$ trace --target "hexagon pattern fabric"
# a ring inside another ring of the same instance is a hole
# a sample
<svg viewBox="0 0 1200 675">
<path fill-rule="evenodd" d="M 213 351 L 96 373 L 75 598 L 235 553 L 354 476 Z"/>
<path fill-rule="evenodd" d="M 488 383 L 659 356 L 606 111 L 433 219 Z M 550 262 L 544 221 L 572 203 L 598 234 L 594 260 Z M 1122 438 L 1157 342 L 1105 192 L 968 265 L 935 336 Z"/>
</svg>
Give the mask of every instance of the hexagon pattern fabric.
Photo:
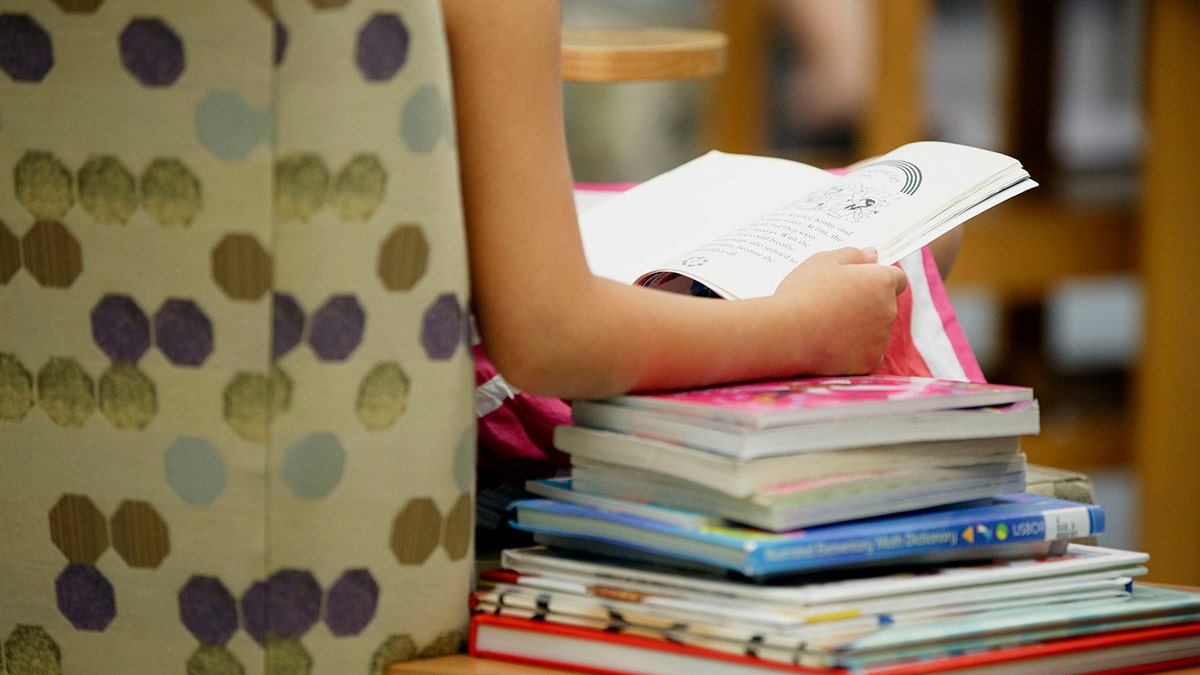
<svg viewBox="0 0 1200 675">
<path fill-rule="evenodd" d="M 89 673 L 381 673 L 389 662 L 444 654 L 462 645 L 472 564 L 474 438 L 470 355 L 466 343 L 467 280 L 448 63 L 438 3 L 425 0 L 52 0 L 9 0 L 0 6 L 0 614 L 0 672 L 73 672 L 84 662 Z"/>
</svg>

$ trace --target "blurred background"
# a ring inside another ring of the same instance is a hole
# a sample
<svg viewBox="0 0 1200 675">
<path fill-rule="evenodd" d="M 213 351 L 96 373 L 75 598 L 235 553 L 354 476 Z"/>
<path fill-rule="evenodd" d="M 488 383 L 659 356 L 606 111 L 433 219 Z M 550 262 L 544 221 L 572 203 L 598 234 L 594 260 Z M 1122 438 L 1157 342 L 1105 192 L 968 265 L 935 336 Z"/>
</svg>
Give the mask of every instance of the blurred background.
<svg viewBox="0 0 1200 675">
<path fill-rule="evenodd" d="M 1031 462 L 1087 473 L 1109 520 L 1101 544 L 1150 551 L 1152 580 L 1200 585 L 1200 388 L 1188 357 L 1197 331 L 1197 281 L 1187 272 L 1200 249 L 1200 220 L 1189 202 L 1200 188 L 1197 85 L 1200 2 L 1163 0 L 563 0 L 564 25 L 583 27 L 690 27 L 722 30 L 729 38 L 726 71 L 713 78 L 608 84 L 566 83 L 566 115 L 575 179 L 582 182 L 641 181 L 713 149 L 780 156 L 832 168 L 878 154 L 911 140 L 940 139 L 995 149 L 1019 158 L 1042 187 L 967 223 L 961 255 L 947 283 L 962 325 L 989 380 L 1033 387 L 1042 409 L 1042 433 L 1022 442 Z"/>
</svg>

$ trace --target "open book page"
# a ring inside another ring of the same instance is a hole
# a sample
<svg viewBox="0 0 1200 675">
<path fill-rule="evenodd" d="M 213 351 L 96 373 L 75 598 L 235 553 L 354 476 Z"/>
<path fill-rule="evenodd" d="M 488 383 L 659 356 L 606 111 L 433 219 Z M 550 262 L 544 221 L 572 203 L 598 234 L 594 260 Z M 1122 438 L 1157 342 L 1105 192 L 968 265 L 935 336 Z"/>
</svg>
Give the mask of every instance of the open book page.
<svg viewBox="0 0 1200 675">
<path fill-rule="evenodd" d="M 835 178 L 824 170 L 788 160 L 757 156 L 726 154 L 714 151 L 651 179 L 580 213 L 580 227 L 586 257 L 593 274 L 629 284 L 679 254 L 700 246 L 793 200 L 798 196 L 827 184 Z"/>
<path fill-rule="evenodd" d="M 622 280 L 684 292 L 693 291 L 693 279 L 720 296 L 733 299 L 769 296 L 792 269 L 816 252 L 850 246 L 879 248 L 881 265 L 893 263 L 980 212 L 1035 185 L 1016 160 L 990 151 L 942 142 L 911 143 L 839 177 L 787 160 L 711 153 L 646 183 L 584 215 L 585 249 L 596 273 Z"/>
</svg>

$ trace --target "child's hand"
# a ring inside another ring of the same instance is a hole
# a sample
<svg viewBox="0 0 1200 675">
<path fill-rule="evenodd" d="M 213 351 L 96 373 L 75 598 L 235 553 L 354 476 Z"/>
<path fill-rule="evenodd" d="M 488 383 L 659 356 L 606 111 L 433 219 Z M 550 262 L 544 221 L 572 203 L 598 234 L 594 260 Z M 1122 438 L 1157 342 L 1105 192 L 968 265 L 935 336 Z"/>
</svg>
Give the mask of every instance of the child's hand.
<svg viewBox="0 0 1200 675">
<path fill-rule="evenodd" d="M 875 264 L 878 258 L 876 249 L 847 248 L 815 254 L 791 272 L 777 288 L 775 297 L 795 303 L 796 310 L 802 318 L 797 348 L 812 356 L 811 369 L 814 374 L 838 375 L 869 373 L 880 365 L 897 312 L 896 298 L 907 286 L 907 277 L 900 268 Z"/>
</svg>

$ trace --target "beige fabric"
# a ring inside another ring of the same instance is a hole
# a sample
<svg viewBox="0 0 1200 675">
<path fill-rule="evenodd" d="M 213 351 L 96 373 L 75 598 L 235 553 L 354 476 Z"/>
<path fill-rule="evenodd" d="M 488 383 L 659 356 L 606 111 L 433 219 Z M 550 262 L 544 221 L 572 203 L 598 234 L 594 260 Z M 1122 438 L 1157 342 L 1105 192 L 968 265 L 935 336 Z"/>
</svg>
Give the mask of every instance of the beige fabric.
<svg viewBox="0 0 1200 675">
<path fill-rule="evenodd" d="M 470 355 L 465 343 L 467 281 L 445 38 L 435 2 L 267 0 L 10 0 L 0 8 L 0 595 L 0 673 L 369 673 L 391 661 L 455 650 L 461 645 L 470 579 L 474 441 Z"/>
</svg>

